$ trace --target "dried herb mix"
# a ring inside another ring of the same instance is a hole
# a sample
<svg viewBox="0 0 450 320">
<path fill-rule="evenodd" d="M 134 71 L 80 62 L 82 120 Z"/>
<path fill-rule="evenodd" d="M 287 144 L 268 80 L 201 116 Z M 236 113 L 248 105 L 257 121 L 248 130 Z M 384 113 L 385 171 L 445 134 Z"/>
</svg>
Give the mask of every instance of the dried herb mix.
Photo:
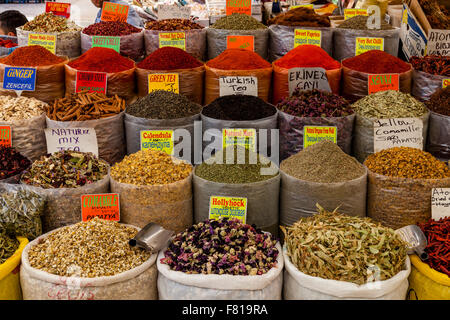
<svg viewBox="0 0 450 320">
<path fill-rule="evenodd" d="M 447 116 L 450 116 L 450 87 L 445 87 L 447 88 L 440 89 L 435 92 L 425 104 L 430 110 L 436 113 Z"/>
<path fill-rule="evenodd" d="M 19 246 L 19 241 L 15 238 L 7 235 L 5 230 L 0 227 L 0 265 L 2 264 L 15 253 Z"/>
<path fill-rule="evenodd" d="M 32 164 L 29 159 L 25 157 L 13 148 L 10 147 L 0 146 L 0 181 L 2 180 L 19 174 L 26 169 Z"/>
<path fill-rule="evenodd" d="M 338 28 L 348 29 L 365 30 L 389 30 L 394 29 L 391 25 L 382 19 L 381 18 L 380 25 L 380 29 L 369 29 L 367 26 L 367 21 L 369 17 L 367 16 L 358 15 L 345 21 L 338 26 Z"/>
<path fill-rule="evenodd" d="M 280 227 L 284 233 L 287 253 L 292 263 L 302 272 L 311 276 L 334 280 L 350 282 L 360 285 L 364 284 L 371 280 L 387 280 L 393 277 L 405 268 L 406 254 L 406 244 L 395 234 L 393 229 L 384 227 L 368 218 L 354 217 L 340 214 L 335 211 L 329 212 L 318 205 L 318 214 L 300 220 L 290 227 Z M 379 279 L 375 278 L 379 269 Z"/>
<path fill-rule="evenodd" d="M 234 13 L 235 14 L 225 16 L 216 21 L 211 27 L 215 29 L 238 30 L 247 30 L 266 29 L 267 27 L 263 24 L 254 18 L 246 14 L 242 14 Z"/>
<path fill-rule="evenodd" d="M 49 12 L 47 12 L 37 16 L 32 20 L 26 23 L 22 28 L 23 30 L 30 31 L 49 33 L 55 32 L 57 33 L 64 32 L 77 31 L 83 29 L 79 26 L 78 26 L 73 22 L 63 17 L 55 15 Z"/>
</svg>

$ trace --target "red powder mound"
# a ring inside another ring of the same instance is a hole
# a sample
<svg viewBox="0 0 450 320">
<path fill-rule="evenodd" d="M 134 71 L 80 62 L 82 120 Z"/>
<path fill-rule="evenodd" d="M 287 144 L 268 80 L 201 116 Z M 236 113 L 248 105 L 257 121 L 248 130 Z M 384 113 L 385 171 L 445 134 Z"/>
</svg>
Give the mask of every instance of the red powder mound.
<svg viewBox="0 0 450 320">
<path fill-rule="evenodd" d="M 164 70 L 187 69 L 199 67 L 202 63 L 182 49 L 174 47 L 163 47 L 158 49 L 145 58 L 144 60 L 137 65 L 137 67 L 150 70 Z"/>
<path fill-rule="evenodd" d="M 271 64 L 265 60 L 260 56 L 257 53 L 243 49 L 227 49 L 215 58 L 207 62 L 206 65 L 212 68 L 220 69 L 225 70 L 250 70 L 257 69 L 270 68 Z"/>
<path fill-rule="evenodd" d="M 4 58 L 0 60 L 0 63 L 11 66 L 33 67 L 51 65 L 60 63 L 64 61 L 64 59 L 57 56 L 52 53 L 48 50 L 41 46 L 37 45 L 28 46 L 20 47 L 16 49 L 10 54 Z"/>
<path fill-rule="evenodd" d="M 133 61 L 129 59 L 122 56 L 114 50 L 109 48 L 95 47 L 90 49 L 83 54 L 78 58 L 67 64 L 74 69 L 85 71 L 89 71 L 102 72 L 112 73 L 119 72 L 127 70 L 132 69 L 135 65 Z"/>
<path fill-rule="evenodd" d="M 411 66 L 402 60 L 383 51 L 377 50 L 372 50 L 351 58 L 346 59 L 341 63 L 346 67 L 358 71 L 366 73 L 374 74 L 391 73 L 402 73 L 410 70 Z"/>
<path fill-rule="evenodd" d="M 319 47 L 314 45 L 300 45 L 290 51 L 283 57 L 275 61 L 274 64 L 278 66 L 286 69 L 295 68 L 308 68 L 321 67 L 327 70 L 331 70 L 340 68 L 340 63 L 328 55 L 326 51 Z"/>
</svg>

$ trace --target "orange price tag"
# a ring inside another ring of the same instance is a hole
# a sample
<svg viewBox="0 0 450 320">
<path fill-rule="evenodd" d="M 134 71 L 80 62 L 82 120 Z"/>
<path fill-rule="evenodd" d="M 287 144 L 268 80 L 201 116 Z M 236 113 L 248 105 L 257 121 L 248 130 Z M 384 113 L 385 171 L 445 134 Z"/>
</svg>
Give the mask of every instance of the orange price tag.
<svg viewBox="0 0 450 320">
<path fill-rule="evenodd" d="M 227 36 L 227 49 L 236 49 L 236 48 L 249 50 L 250 51 L 254 51 L 254 36 L 250 36 L 244 35 L 243 36 L 237 35 L 230 35 L 232 36 Z"/>
<path fill-rule="evenodd" d="M 115 193 L 110 193 L 106 194 L 97 194 L 81 195 L 82 221 L 88 221 L 96 217 L 106 220 L 120 221 L 120 211 L 119 194 Z"/>
<path fill-rule="evenodd" d="M 9 126 L 0 126 L 0 146 L 10 147 L 12 146 L 11 131 L 11 127 Z"/>
<path fill-rule="evenodd" d="M 375 92 L 391 90 L 399 91 L 399 74 L 369 74 L 368 77 L 368 94 L 377 93 Z"/>
<path fill-rule="evenodd" d="M 226 15 L 230 15 L 234 13 L 237 13 L 251 15 L 251 0 L 226 0 Z"/>
<path fill-rule="evenodd" d="M 126 22 L 128 17 L 129 6 L 127 5 L 123 5 L 110 2 L 105 2 L 103 3 L 101 19 L 103 21 L 119 21 Z"/>
</svg>

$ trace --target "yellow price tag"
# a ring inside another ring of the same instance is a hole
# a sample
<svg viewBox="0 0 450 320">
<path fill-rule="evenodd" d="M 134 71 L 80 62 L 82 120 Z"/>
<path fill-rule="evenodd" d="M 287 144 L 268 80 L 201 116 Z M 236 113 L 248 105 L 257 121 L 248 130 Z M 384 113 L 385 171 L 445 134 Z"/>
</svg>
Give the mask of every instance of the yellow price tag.
<svg viewBox="0 0 450 320">
<path fill-rule="evenodd" d="M 344 19 L 346 20 L 354 17 L 360 15 L 367 16 L 368 14 L 366 9 L 344 9 Z"/>
<path fill-rule="evenodd" d="M 30 33 L 29 35 L 28 33 L 28 46 L 35 45 L 39 45 L 47 49 L 54 54 L 56 54 L 56 40 L 57 36 L 54 34 L 42 34 L 38 33 L 34 34 Z"/>
<path fill-rule="evenodd" d="M 160 33 L 159 34 L 159 48 L 166 47 L 174 47 L 182 49 L 182 50 L 186 50 L 186 40 L 185 33 L 183 32 L 162 32 Z"/>
<path fill-rule="evenodd" d="M 299 29 L 295 29 L 294 34 L 294 48 L 295 48 L 300 45 L 315 45 L 321 47 L 321 31 L 319 30 L 311 30 Z"/>
<path fill-rule="evenodd" d="M 148 94 L 154 91 L 159 90 L 169 91 L 174 93 L 179 94 L 179 73 L 158 73 L 154 74 L 148 74 Z"/>
<path fill-rule="evenodd" d="M 355 40 L 355 56 L 359 55 L 368 51 L 375 50 L 379 50 L 384 51 L 384 39 L 382 38 L 366 37 L 357 37 Z"/>
<path fill-rule="evenodd" d="M 227 147 L 236 145 L 241 146 L 256 153 L 256 129 L 236 129 L 232 128 L 230 129 L 222 129 L 223 139 L 223 148 L 227 148 Z"/>
<path fill-rule="evenodd" d="M 247 202 L 247 198 L 235 197 L 210 196 L 209 219 L 217 219 L 221 217 L 235 218 L 239 220 L 245 224 L 246 222 Z"/>
<path fill-rule="evenodd" d="M 445 88 L 449 86 L 450 84 L 450 79 L 443 79 L 442 82 L 442 88 Z"/>
<path fill-rule="evenodd" d="M 174 149 L 174 134 L 173 130 L 141 130 L 140 133 L 140 140 L 141 150 L 154 149 L 162 151 L 170 155 L 173 155 Z"/>
<path fill-rule="evenodd" d="M 323 126 L 304 126 L 303 148 L 306 148 L 320 141 L 324 140 L 328 140 L 337 143 L 337 127 Z"/>
</svg>

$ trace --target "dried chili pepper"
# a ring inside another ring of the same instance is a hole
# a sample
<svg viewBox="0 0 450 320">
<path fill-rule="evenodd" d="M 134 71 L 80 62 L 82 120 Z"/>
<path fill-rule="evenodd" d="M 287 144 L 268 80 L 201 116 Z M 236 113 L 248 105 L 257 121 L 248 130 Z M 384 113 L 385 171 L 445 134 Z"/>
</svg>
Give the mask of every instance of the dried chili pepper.
<svg viewBox="0 0 450 320">
<path fill-rule="evenodd" d="M 422 71 L 431 74 L 435 75 L 450 76 L 450 57 L 446 56 L 429 55 L 431 56 L 417 57 L 411 57 L 410 62 L 415 70 Z"/>
</svg>

